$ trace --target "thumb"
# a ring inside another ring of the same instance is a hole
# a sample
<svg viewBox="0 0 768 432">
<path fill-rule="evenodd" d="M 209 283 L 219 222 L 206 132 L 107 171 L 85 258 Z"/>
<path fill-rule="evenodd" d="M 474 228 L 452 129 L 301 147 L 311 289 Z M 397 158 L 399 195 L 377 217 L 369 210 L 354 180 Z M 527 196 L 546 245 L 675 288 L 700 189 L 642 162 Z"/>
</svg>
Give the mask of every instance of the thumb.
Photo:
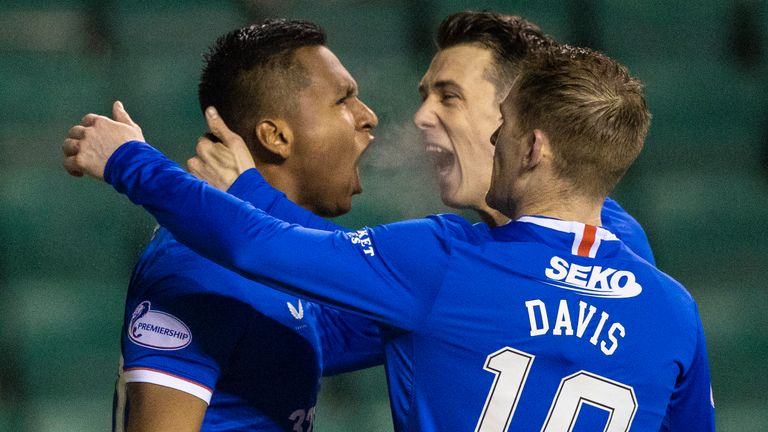
<svg viewBox="0 0 768 432">
<path fill-rule="evenodd" d="M 125 109 L 121 101 L 115 101 L 113 105 L 113 119 L 118 122 L 130 125 L 135 125 L 135 124 Z"/>
<path fill-rule="evenodd" d="M 213 106 L 209 106 L 205 111 L 205 116 L 207 124 L 211 133 L 217 137 L 226 147 L 230 147 L 232 143 L 241 138 L 238 135 L 230 130 L 224 121 Z"/>
</svg>

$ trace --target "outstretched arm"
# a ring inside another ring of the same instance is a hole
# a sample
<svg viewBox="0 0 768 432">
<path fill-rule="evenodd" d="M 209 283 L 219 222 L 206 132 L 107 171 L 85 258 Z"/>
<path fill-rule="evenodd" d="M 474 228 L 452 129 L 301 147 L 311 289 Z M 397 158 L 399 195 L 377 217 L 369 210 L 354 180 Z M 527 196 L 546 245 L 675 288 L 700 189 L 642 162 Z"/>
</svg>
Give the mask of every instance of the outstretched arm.
<svg viewBox="0 0 768 432">
<path fill-rule="evenodd" d="M 408 330 L 420 324 L 440 287 L 450 256 L 450 224 L 441 218 L 426 219 L 383 226 L 375 229 L 365 229 L 352 233 L 311 230 L 277 220 L 241 200 L 215 189 L 191 176 L 147 144 L 134 141 L 122 145 L 121 139 L 135 139 L 140 130 L 123 111 L 116 113 L 117 122 L 101 116 L 81 133 L 83 139 L 69 138 L 65 143 L 65 165 L 71 174 L 81 173 L 104 178 L 137 204 L 142 205 L 179 240 L 198 253 L 247 277 L 290 293 L 344 308 L 389 325 Z M 429 259 L 424 259 L 424 249 L 431 252 Z"/>
</svg>

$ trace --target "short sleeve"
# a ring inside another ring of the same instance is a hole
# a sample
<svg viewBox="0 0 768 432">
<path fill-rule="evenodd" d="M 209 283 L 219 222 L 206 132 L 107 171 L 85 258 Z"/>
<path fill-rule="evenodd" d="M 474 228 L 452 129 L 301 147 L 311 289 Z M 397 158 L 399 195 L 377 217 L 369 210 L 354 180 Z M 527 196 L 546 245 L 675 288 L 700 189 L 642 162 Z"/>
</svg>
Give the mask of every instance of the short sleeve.
<svg viewBox="0 0 768 432">
<path fill-rule="evenodd" d="M 127 302 L 122 341 L 123 371 L 126 382 L 147 382 L 177 389 L 198 397 L 209 403 L 222 368 L 235 348 L 247 325 L 246 318 L 239 302 L 210 290 L 197 278 L 182 274 L 174 274 L 149 283 L 141 282 L 130 290 L 138 294 Z"/>
</svg>

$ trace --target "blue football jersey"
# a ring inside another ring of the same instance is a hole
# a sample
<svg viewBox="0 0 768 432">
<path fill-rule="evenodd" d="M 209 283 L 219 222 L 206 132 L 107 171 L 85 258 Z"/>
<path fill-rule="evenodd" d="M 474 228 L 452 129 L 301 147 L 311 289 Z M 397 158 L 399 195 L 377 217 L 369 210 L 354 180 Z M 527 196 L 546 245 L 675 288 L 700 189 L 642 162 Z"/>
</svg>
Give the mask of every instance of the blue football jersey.
<svg viewBox="0 0 768 432">
<path fill-rule="evenodd" d="M 130 407 L 125 405 L 125 385 L 130 382 L 146 382 L 173 388 L 196 396 L 209 404 L 204 418 L 202 431 L 238 430 L 277 431 L 311 430 L 320 377 L 379 364 L 384 360 L 377 329 L 369 320 L 312 303 L 252 282 L 201 257 L 179 243 L 165 229 L 160 229 L 137 263 L 128 291 L 121 345 L 123 362 L 116 390 L 114 424 L 116 430 L 121 430 Z"/>
<path fill-rule="evenodd" d="M 714 431 L 714 416 L 705 341 L 695 302 L 682 286 L 631 251 L 606 228 L 530 215 L 493 230 L 450 215 L 396 223 L 351 232 L 314 230 L 277 220 L 249 204 L 198 181 L 144 143 L 132 142 L 119 148 L 106 164 L 105 179 L 137 204 L 145 206 L 173 235 L 196 251 L 255 280 L 289 292 L 364 315 L 379 322 L 384 330 L 387 375 L 395 425 L 397 431 L 597 431 Z"/>
<path fill-rule="evenodd" d="M 240 175 L 227 192 L 250 203 L 276 218 L 310 228 L 326 230 L 345 230 L 347 229 L 322 218 L 290 201 L 282 192 L 275 189 L 267 183 L 256 169 L 249 169 Z M 610 198 L 606 198 L 601 213 L 602 225 L 613 233 L 635 253 L 650 263 L 655 265 L 655 260 L 647 236 L 639 223 L 616 202 Z"/>
</svg>

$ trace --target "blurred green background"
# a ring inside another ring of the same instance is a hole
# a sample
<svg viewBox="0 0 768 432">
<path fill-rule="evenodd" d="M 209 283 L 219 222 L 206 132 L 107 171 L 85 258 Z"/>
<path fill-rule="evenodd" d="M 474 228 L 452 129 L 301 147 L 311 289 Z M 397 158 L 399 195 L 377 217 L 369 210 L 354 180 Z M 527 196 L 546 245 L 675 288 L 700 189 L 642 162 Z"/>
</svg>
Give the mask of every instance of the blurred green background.
<svg viewBox="0 0 768 432">
<path fill-rule="evenodd" d="M 116 375 L 124 294 L 134 261 L 148 240 L 154 221 L 102 183 L 68 177 L 60 166 L 59 148 L 68 128 L 88 112 L 108 113 L 112 100 L 120 98 L 151 142 L 181 163 L 192 154 L 197 136 L 205 130 L 195 95 L 204 50 L 220 34 L 257 20 L 278 16 L 313 20 L 327 29 L 330 46 L 359 82 L 361 97 L 380 115 L 378 138 L 362 164 L 366 193 L 355 199 L 355 210 L 338 221 L 349 226 L 369 225 L 444 211 L 409 118 L 420 102 L 415 88 L 433 53 L 432 34 L 441 19 L 455 10 L 487 8 L 525 16 L 561 41 L 600 49 L 626 64 L 646 85 L 653 123 L 645 151 L 614 195 L 646 227 L 660 268 L 684 283 L 698 301 L 708 338 L 719 431 L 768 431 L 768 264 L 768 1 L 682 0 L 674 2 L 622 0 L 497 1 L 401 0 L 265 1 L 0 1 L 0 431 L 101 431 L 109 429 L 112 391 Z M 323 432 L 346 430 L 391 431 L 383 371 L 378 368 L 325 381 L 315 430 Z"/>
</svg>

